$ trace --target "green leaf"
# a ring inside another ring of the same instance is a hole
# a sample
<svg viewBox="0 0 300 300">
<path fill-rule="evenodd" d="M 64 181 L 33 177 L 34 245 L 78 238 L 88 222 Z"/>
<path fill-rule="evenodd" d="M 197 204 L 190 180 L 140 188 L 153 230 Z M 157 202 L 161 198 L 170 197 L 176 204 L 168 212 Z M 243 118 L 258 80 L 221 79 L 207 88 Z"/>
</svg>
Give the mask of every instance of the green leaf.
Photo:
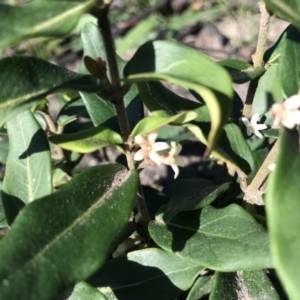
<svg viewBox="0 0 300 300">
<path fill-rule="evenodd" d="M 214 276 L 214 280 L 210 296 L 211 300 L 251 299 L 279 300 L 280 298 L 270 280 L 266 274 L 264 270 L 256 270 L 254 271 L 239 271 L 235 273 L 222 273 L 216 272 Z"/>
<path fill-rule="evenodd" d="M 255 94 L 252 106 L 251 114 L 257 113 L 260 115 L 264 114 L 269 111 L 272 105 L 277 102 L 281 102 L 283 99 L 283 93 L 278 73 L 279 71 L 277 65 L 271 65 L 267 70 L 265 74 L 260 78 Z M 269 118 L 268 123 L 272 124 L 274 120 Z"/>
<path fill-rule="evenodd" d="M 107 298 L 96 289 L 89 285 L 89 284 L 85 282 L 81 282 L 77 284 L 76 283 L 74 290 L 73 289 L 71 296 L 66 300 L 82 300 L 86 299 L 91 300 L 107 300 Z"/>
<path fill-rule="evenodd" d="M 78 90 L 92 92 L 99 91 L 100 87 L 92 76 L 75 73 L 40 59 L 32 57 L 7 57 L 0 60 L 0 81 L 2 85 L 0 92 L 0 126 L 4 124 L 8 119 L 27 108 L 30 108 L 45 96 L 59 90 Z"/>
<path fill-rule="evenodd" d="M 134 136 L 141 135 L 145 135 L 145 136 L 152 132 L 156 131 L 161 127 L 168 124 L 179 125 L 181 125 L 190 121 L 196 118 L 198 115 L 196 112 L 192 111 L 184 111 L 182 112 L 177 114 L 170 117 L 166 117 L 150 116 L 143 119 L 137 124 L 133 130 L 131 135 Z"/>
<path fill-rule="evenodd" d="M 105 100 L 94 94 L 80 93 L 88 111 L 94 125 L 95 126 L 104 125 L 116 131 L 119 131 L 119 127 L 115 109 L 113 104 Z M 94 59 L 98 57 L 107 62 L 107 58 L 103 41 L 101 35 L 97 26 L 92 23 L 87 23 L 82 30 L 81 36 L 84 52 L 84 56 L 89 56 Z M 138 93 L 136 85 L 132 85 L 128 93 L 124 97 L 124 101 L 131 130 L 143 117 L 143 105 Z M 117 57 L 117 62 L 121 74 L 125 63 L 120 57 Z M 83 73 L 88 73 L 83 63 L 80 68 Z"/>
<path fill-rule="evenodd" d="M 203 99 L 206 103 L 210 113 L 211 121 L 211 130 L 208 137 L 208 141 L 207 145 L 210 151 L 214 147 L 223 126 L 226 122 L 230 113 L 233 94 L 232 84 L 228 73 L 221 67 L 203 54 L 197 51 L 173 41 L 153 41 L 146 43 L 139 48 L 131 60 L 129 61 L 124 69 L 125 81 L 129 83 L 144 81 L 152 81 L 165 80 L 173 84 L 180 85 L 197 92 Z M 144 58 L 147 57 L 146 64 Z"/>
<path fill-rule="evenodd" d="M 8 156 L 9 144 L 8 140 L 2 139 L 0 135 L 0 162 L 4 164 L 6 164 L 7 156 Z"/>
<path fill-rule="evenodd" d="M 212 182 L 208 180 L 202 179 L 185 179 L 176 181 L 174 185 L 171 198 L 168 203 L 167 208 L 164 214 L 164 221 L 167 222 L 180 212 L 185 211 L 197 210 L 206 206 L 213 202 L 217 197 L 226 191 L 229 187 L 231 183 L 225 183 L 221 185 L 217 185 Z"/>
<path fill-rule="evenodd" d="M 162 117 L 171 116 L 176 114 L 184 110 L 194 110 L 198 108 L 202 105 L 195 102 L 184 98 L 174 93 L 168 89 L 159 82 L 138 82 L 137 84 L 140 95 L 144 103 L 153 115 Z"/>
<path fill-rule="evenodd" d="M 279 152 L 276 161 L 276 168 L 271 174 L 268 184 L 268 189 L 266 197 L 266 201 L 267 219 L 270 236 L 271 251 L 276 270 L 291 300 L 292 299 L 300 299 L 300 293 L 298 279 L 300 275 L 300 254 L 298 250 L 300 246 L 300 241 L 298 229 L 300 225 L 300 221 L 298 213 L 300 206 L 298 194 L 300 193 L 299 178 L 300 159 L 299 152 L 299 133 L 295 130 L 289 130 L 283 127 L 280 132 L 279 145 Z"/>
<path fill-rule="evenodd" d="M 109 300 L 112 299 L 125 300 L 129 299 L 158 300 L 174 300 L 184 291 L 190 288 L 196 277 L 204 268 L 197 263 L 192 263 L 182 259 L 181 257 L 175 254 L 166 252 L 160 249 L 154 248 L 131 252 L 127 254 L 111 260 L 104 265 L 94 276 L 91 281 Z M 114 297 L 109 296 L 112 293 Z"/>
<path fill-rule="evenodd" d="M 252 80 L 262 75 L 265 71 L 264 67 L 259 67 L 255 69 L 254 69 L 252 65 L 245 61 L 242 61 L 234 59 L 226 59 L 217 62 L 219 65 L 224 67 L 229 73 L 231 77 L 233 82 L 238 84 L 242 84 Z"/>
<path fill-rule="evenodd" d="M 212 282 L 212 280 L 210 276 L 202 276 L 198 278 L 197 279 L 193 285 L 188 295 L 187 300 L 198 300 L 202 297 L 210 293 Z"/>
<path fill-rule="evenodd" d="M 63 127 L 68 124 L 74 121 L 79 117 L 89 117 L 85 106 L 83 100 L 79 97 L 78 97 L 71 100 L 65 104 L 65 105 L 60 111 L 56 121 L 58 125 L 62 126 Z"/>
<path fill-rule="evenodd" d="M 123 144 L 122 137 L 116 132 L 108 128 L 102 126 L 98 126 L 84 130 L 74 133 L 54 135 L 48 138 L 52 143 L 57 144 L 64 149 L 81 153 L 87 153 L 92 152 L 100 148 L 108 146 L 115 146 Z M 122 146 L 116 147 L 121 150 Z"/>
<path fill-rule="evenodd" d="M 210 206 L 206 206 L 201 210 L 195 211 L 183 212 L 177 215 L 169 222 L 164 222 L 163 213 L 157 215 L 156 220 L 151 222 L 149 226 L 149 232 L 154 241 L 162 248 L 167 251 L 177 253 L 184 259 L 198 263 L 210 269 L 228 272 L 240 270 L 251 270 L 272 267 L 271 256 L 270 258 L 268 237 L 265 229 L 258 224 L 248 213 L 239 206 L 233 204 L 222 209 L 216 209 Z"/>
<path fill-rule="evenodd" d="M 224 127 L 219 141 L 212 152 L 212 154 L 215 158 L 225 162 L 229 166 L 235 169 L 242 175 L 246 177 L 249 172 L 254 169 L 254 161 L 252 153 L 250 149 L 243 136 L 239 127 L 234 124 L 226 124 Z M 200 128 L 201 124 L 197 122 L 194 124 L 187 124 L 185 125 L 202 143 L 207 144 L 207 139 L 205 134 Z"/>
<path fill-rule="evenodd" d="M 105 261 L 118 242 L 118 237 L 122 232 L 128 222 L 137 190 L 138 176 L 135 171 L 127 171 L 122 165 L 110 164 L 102 166 L 91 168 L 75 177 L 63 187 L 53 194 L 42 198 L 27 205 L 16 218 L 12 227 L 0 244 L 0 257 L 6 257 L 0 263 L 0 294 L 2 298 L 7 300 L 24 299 L 38 300 L 55 299 L 62 290 L 77 282 L 82 281 L 93 274 Z"/>
<path fill-rule="evenodd" d="M 4 209 L 2 201 L 1 192 L 0 195 L 0 228 L 7 227 L 8 227 L 7 221 L 6 218 Z M 2 182 L 0 182 L 0 190 L 2 187 Z"/>
<path fill-rule="evenodd" d="M 49 146 L 46 135 L 30 111 L 26 111 L 7 122 L 7 126 L 10 145 L 2 191 L 2 198 L 8 222 L 10 225 L 22 206 L 36 199 L 52 193 L 51 166 L 51 158 Z"/>
<path fill-rule="evenodd" d="M 300 34 L 299 30 L 291 26 L 286 30 L 286 33 L 281 40 L 281 44 L 282 44 L 280 48 L 281 54 L 278 64 L 278 77 L 283 90 L 284 96 L 287 98 L 293 95 L 297 94 L 300 86 L 300 83 L 298 79 L 300 76 L 300 72 L 299 65 L 298 61 L 300 60 Z"/>
<path fill-rule="evenodd" d="M 265 1 L 267 6 L 270 10 L 274 12 L 284 19 L 292 23 L 292 24 L 300 29 L 300 4 L 298 0 L 263 0 Z"/>
<path fill-rule="evenodd" d="M 68 1 L 33 1 L 26 4 L 16 6 L 0 4 L 0 49 L 13 45 L 25 39 L 42 36 L 45 37 L 62 37 L 69 33 L 75 26 L 81 15 L 82 14 L 93 6 L 93 1 Z M 14 19 L 14 23 L 10 21 Z"/>
</svg>

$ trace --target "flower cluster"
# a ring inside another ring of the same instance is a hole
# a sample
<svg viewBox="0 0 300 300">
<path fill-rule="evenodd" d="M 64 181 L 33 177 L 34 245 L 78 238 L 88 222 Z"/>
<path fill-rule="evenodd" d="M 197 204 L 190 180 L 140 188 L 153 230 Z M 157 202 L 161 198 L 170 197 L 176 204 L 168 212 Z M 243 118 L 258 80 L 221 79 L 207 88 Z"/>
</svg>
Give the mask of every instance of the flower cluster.
<svg viewBox="0 0 300 300">
<path fill-rule="evenodd" d="M 279 123 L 286 127 L 290 129 L 294 128 L 295 126 L 300 125 L 300 95 L 294 95 L 286 100 L 285 102 L 281 103 L 277 103 L 272 106 L 270 112 L 271 115 L 274 119 L 273 127 L 278 127 Z"/>
<path fill-rule="evenodd" d="M 174 179 L 176 179 L 179 173 L 179 169 L 178 166 L 184 166 L 184 162 L 182 158 L 178 157 L 178 155 L 183 147 L 179 144 L 176 144 L 176 142 L 171 142 L 171 144 L 164 142 L 155 142 L 157 137 L 157 132 L 152 132 L 146 138 L 141 135 L 137 135 L 134 139 L 135 143 L 141 148 L 134 154 L 134 161 L 140 161 L 149 158 L 157 165 L 163 164 L 170 165 L 175 173 Z"/>
</svg>

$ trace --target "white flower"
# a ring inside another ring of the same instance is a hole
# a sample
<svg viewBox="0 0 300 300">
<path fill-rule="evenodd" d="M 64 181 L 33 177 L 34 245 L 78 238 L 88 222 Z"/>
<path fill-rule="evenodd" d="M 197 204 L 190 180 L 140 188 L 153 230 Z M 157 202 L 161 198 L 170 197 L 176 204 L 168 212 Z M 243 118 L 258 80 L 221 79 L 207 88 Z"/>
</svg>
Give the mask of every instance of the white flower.
<svg viewBox="0 0 300 300">
<path fill-rule="evenodd" d="M 166 151 L 170 149 L 170 148 L 168 144 L 164 142 L 155 142 L 155 141 L 157 137 L 157 133 L 153 132 L 155 133 L 151 133 L 145 138 L 141 135 L 137 135 L 134 139 L 136 144 L 140 146 L 141 150 L 140 148 L 134 155 L 134 160 L 136 161 L 140 161 L 148 157 L 155 163 L 158 165 L 162 164 L 161 163 L 161 157 L 159 153 L 157 152 Z"/>
<path fill-rule="evenodd" d="M 171 150 L 167 153 L 161 155 L 161 163 L 168 165 L 170 165 L 175 173 L 174 178 L 175 180 L 179 174 L 179 170 L 178 166 L 184 167 L 184 162 L 182 158 L 178 156 L 182 148 L 182 146 L 173 141 L 172 143 L 171 141 Z"/>
<path fill-rule="evenodd" d="M 274 171 L 276 166 L 276 164 L 274 163 L 272 163 L 268 165 L 268 169 L 271 171 Z"/>
<path fill-rule="evenodd" d="M 249 136 L 253 134 L 254 134 L 260 138 L 262 138 L 263 137 L 259 130 L 263 130 L 267 128 L 267 125 L 263 124 L 257 124 L 257 122 L 259 118 L 259 114 L 258 113 L 254 113 L 252 117 L 250 122 L 247 118 L 243 117 L 242 116 L 242 121 L 246 127 L 247 129 L 247 135 Z"/>
<path fill-rule="evenodd" d="M 281 103 L 277 103 L 272 106 L 270 110 L 270 114 L 274 119 L 273 127 L 277 128 L 279 124 L 281 124 L 286 127 L 290 129 L 294 128 L 296 125 L 300 125 L 300 95 L 294 95 L 286 100 L 285 102 Z"/>
</svg>

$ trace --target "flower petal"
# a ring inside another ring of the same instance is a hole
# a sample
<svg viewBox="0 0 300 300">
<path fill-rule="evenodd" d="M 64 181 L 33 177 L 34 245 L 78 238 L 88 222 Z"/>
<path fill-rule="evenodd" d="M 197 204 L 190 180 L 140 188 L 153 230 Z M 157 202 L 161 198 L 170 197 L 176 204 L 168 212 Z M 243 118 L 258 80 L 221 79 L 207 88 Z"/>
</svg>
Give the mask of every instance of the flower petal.
<svg viewBox="0 0 300 300">
<path fill-rule="evenodd" d="M 256 124 L 255 127 L 256 130 L 263 130 L 268 128 L 268 126 L 264 124 Z"/>
<path fill-rule="evenodd" d="M 257 137 L 262 138 L 263 138 L 262 134 L 257 130 L 256 129 L 254 133 Z"/>
<path fill-rule="evenodd" d="M 258 113 L 254 113 L 252 117 L 251 116 L 251 121 L 252 125 L 255 125 L 257 122 L 259 118 L 259 114 Z"/>
<path fill-rule="evenodd" d="M 153 145 L 155 142 L 158 134 L 155 132 L 153 132 L 149 134 L 147 139 L 148 139 L 149 144 Z"/>
<path fill-rule="evenodd" d="M 137 151 L 134 155 L 134 157 L 133 157 L 135 161 L 140 161 L 144 159 L 145 158 L 144 155 L 144 151 L 141 149 Z"/>
<path fill-rule="evenodd" d="M 145 139 L 142 135 L 138 135 L 134 137 L 135 144 L 136 143 L 139 145 L 141 145 L 145 143 Z"/>
<path fill-rule="evenodd" d="M 185 163 L 182 157 L 177 157 L 175 158 L 176 164 L 177 165 L 183 167 L 184 167 Z"/>
<path fill-rule="evenodd" d="M 248 128 L 251 124 L 249 120 L 247 118 L 243 117 L 241 119 L 244 125 Z"/>
<path fill-rule="evenodd" d="M 253 134 L 254 133 L 252 129 L 253 128 L 247 127 L 247 135 L 249 136 Z"/>
<path fill-rule="evenodd" d="M 294 95 L 289 98 L 283 103 L 286 108 L 286 109 L 291 110 L 295 110 L 300 108 L 300 95 Z"/>
<path fill-rule="evenodd" d="M 168 143 L 164 142 L 156 142 L 153 146 L 153 148 L 152 149 L 157 152 L 167 150 L 169 151 L 170 149 L 170 147 Z"/>
<path fill-rule="evenodd" d="M 174 175 L 174 179 L 176 179 L 178 177 L 179 173 L 179 169 L 177 165 L 171 165 L 172 168 L 175 174 Z"/>
<path fill-rule="evenodd" d="M 160 165 L 161 163 L 161 158 L 159 154 L 155 151 L 150 151 L 148 155 L 149 157 L 155 164 Z"/>
</svg>

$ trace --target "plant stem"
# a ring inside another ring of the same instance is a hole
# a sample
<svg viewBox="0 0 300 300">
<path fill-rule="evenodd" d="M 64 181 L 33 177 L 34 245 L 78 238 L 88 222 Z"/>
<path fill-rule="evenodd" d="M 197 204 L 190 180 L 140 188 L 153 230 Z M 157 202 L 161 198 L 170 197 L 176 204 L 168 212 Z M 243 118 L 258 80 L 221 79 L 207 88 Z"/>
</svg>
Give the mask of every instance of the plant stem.
<svg viewBox="0 0 300 300">
<path fill-rule="evenodd" d="M 263 58 L 266 46 L 269 27 L 270 17 L 271 19 L 271 13 L 267 9 L 263 1 L 259 1 L 259 8 L 261 13 L 261 17 L 259 30 L 258 39 L 255 55 L 253 57 L 253 65 L 254 69 L 260 67 L 264 66 Z M 250 82 L 247 94 L 246 100 L 243 111 L 243 116 L 249 119 L 251 115 L 252 105 L 255 93 L 258 85 L 259 77 Z"/>
<path fill-rule="evenodd" d="M 108 17 L 109 5 L 108 4 L 98 11 L 100 13 L 97 15 L 98 21 L 98 26 L 100 29 L 104 44 L 107 58 L 109 72 L 111 83 L 111 96 L 110 101 L 114 104 L 116 111 L 120 129 L 125 146 L 125 153 L 127 161 L 128 166 L 130 170 L 135 170 L 136 168 L 131 151 L 132 146 L 130 141 L 128 140 L 131 132 L 125 107 L 124 102 L 121 83 L 120 82 L 120 78 L 117 61 L 114 41 L 111 30 L 110 22 Z M 138 210 L 143 222 L 147 229 L 150 220 L 141 184 L 139 184 L 138 192 L 137 194 L 136 203 Z"/>
</svg>

